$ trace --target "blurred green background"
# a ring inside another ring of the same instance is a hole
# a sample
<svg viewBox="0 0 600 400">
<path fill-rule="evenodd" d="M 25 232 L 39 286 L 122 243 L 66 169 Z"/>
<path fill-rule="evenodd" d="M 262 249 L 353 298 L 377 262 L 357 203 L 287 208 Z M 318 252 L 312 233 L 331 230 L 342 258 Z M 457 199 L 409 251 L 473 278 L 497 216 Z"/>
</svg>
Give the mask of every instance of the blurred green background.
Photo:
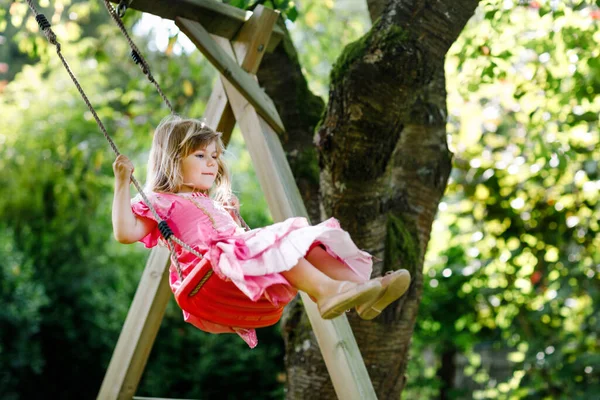
<svg viewBox="0 0 600 400">
<path fill-rule="evenodd" d="M 405 399 L 592 399 L 600 393 L 599 315 L 600 263 L 600 171 L 599 118 L 600 106 L 600 13 L 598 1 L 535 1 L 485 0 L 447 56 L 448 140 L 454 156 L 453 173 L 433 227 L 425 268 L 426 284 L 414 338 Z M 54 51 L 40 34 L 26 3 L 2 1 L 0 11 L 0 297 L 0 388 L 3 399 L 58 398 L 95 398 L 148 255 L 142 245 L 121 246 L 112 237 L 110 215 L 112 192 L 112 153 Z M 100 2 L 42 0 L 36 5 L 50 20 L 69 63 L 121 151 L 135 160 L 137 178 L 143 180 L 153 128 L 168 112 L 152 86 L 129 59 L 127 45 Z M 259 346 L 252 351 L 235 335 L 207 335 L 184 323 L 174 302 L 170 303 L 137 395 L 197 398 L 284 398 L 283 346 L 278 327 L 259 330 Z M 285 1 L 265 2 L 283 11 L 311 89 L 326 100 L 331 67 L 345 45 L 361 37 L 370 27 L 365 1 Z M 217 74 L 198 51 L 193 51 L 174 25 L 130 10 L 124 20 L 152 68 L 152 72 L 179 113 L 200 118 Z M 235 131 L 228 154 L 243 217 L 254 228 L 272 222 L 241 135 Z M 453 388 L 440 392 L 440 378 L 454 371 Z M 253 1 L 229 1 L 242 9 L 253 6 Z"/>
</svg>

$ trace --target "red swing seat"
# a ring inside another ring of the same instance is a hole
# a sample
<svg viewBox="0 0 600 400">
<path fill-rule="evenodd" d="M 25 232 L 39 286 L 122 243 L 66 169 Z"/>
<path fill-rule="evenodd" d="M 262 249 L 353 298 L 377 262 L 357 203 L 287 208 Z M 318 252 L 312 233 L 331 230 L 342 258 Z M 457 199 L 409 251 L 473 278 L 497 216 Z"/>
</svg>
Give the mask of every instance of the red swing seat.
<svg viewBox="0 0 600 400">
<path fill-rule="evenodd" d="M 198 319 L 210 323 L 198 328 L 213 333 L 223 333 L 222 327 L 253 329 L 273 325 L 279 321 L 285 306 L 275 306 L 264 296 L 254 302 L 242 292 L 230 281 L 224 280 L 212 272 L 212 265 L 206 259 L 202 259 L 192 270 L 174 292 L 175 298 L 180 308 Z M 212 324 L 222 325 L 220 330 L 218 326 L 211 329 Z"/>
</svg>

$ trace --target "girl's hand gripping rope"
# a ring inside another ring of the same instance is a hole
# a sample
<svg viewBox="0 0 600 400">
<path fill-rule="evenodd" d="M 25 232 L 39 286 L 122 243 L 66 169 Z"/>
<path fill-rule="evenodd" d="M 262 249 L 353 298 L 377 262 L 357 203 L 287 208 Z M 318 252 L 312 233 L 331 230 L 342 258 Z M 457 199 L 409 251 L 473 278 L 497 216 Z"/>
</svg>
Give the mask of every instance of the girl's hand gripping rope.
<svg viewBox="0 0 600 400">
<path fill-rule="evenodd" d="M 113 164 L 113 168 L 115 176 L 115 188 L 113 202 L 112 214 L 113 230 L 115 238 L 122 243 L 132 243 L 137 241 L 144 237 L 156 226 L 156 222 L 150 219 L 136 216 L 132 211 L 130 201 L 130 188 L 131 178 L 134 168 L 130 160 L 125 155 L 119 155 Z"/>
<path fill-rule="evenodd" d="M 239 211 L 240 206 L 239 199 L 233 194 L 231 194 L 231 195 L 227 202 L 224 204 L 225 208 L 235 209 L 235 210 Z"/>
<path fill-rule="evenodd" d="M 116 183 L 124 184 L 128 185 L 131 181 L 131 176 L 134 171 L 134 167 L 132 163 L 126 156 L 122 154 L 118 156 L 113 164 L 113 169 L 115 177 Z"/>
<path fill-rule="evenodd" d="M 243 227 L 241 220 L 240 222 L 239 211 L 240 206 L 239 199 L 232 193 L 230 197 L 223 205 L 226 210 L 227 210 L 234 220 L 238 225 Z"/>
</svg>

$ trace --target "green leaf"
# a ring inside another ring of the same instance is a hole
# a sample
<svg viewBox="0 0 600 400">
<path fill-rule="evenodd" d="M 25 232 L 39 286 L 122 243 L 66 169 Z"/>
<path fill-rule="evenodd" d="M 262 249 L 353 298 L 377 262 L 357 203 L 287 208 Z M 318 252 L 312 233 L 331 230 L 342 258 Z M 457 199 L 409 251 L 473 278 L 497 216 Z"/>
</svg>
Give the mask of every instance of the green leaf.
<svg viewBox="0 0 600 400">
<path fill-rule="evenodd" d="M 289 20 L 293 22 L 296 21 L 296 20 L 298 16 L 298 12 L 296 6 L 292 6 L 286 10 L 286 16 Z"/>
</svg>

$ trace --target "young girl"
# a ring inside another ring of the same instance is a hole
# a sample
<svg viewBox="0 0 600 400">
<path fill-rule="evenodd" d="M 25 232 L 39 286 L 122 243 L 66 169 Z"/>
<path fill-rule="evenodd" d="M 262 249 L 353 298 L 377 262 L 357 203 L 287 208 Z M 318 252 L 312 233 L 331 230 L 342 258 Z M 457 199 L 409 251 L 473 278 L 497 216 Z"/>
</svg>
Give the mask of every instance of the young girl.
<svg viewBox="0 0 600 400">
<path fill-rule="evenodd" d="M 194 316 L 184 311 L 185 320 L 201 329 L 212 333 L 236 332 L 253 348 L 257 343 L 255 331 L 243 322 L 242 316 L 236 323 L 236 310 L 241 314 L 250 308 L 240 306 L 242 299 L 252 306 L 280 311 L 302 289 L 316 302 L 322 318 L 331 320 L 354 306 L 363 319 L 372 319 L 407 290 L 411 278 L 406 270 L 400 270 L 380 278 L 369 280 L 372 269 L 371 256 L 357 247 L 335 219 L 331 218 L 315 226 L 310 226 L 305 218 L 294 218 L 262 228 L 246 231 L 240 227 L 237 212 L 238 202 L 231 192 L 229 174 L 222 157 L 224 147 L 219 134 L 199 120 L 170 116 L 161 122 L 155 132 L 148 165 L 147 196 L 161 218 L 167 222 L 176 236 L 203 255 L 216 274 L 208 280 L 223 285 L 221 291 L 226 301 L 206 302 L 206 309 Z M 139 195 L 130 201 L 129 188 L 133 165 L 125 156 L 119 155 L 113 165 L 115 176 L 115 188 L 112 217 L 115 238 L 122 243 L 142 242 L 149 248 L 163 241 L 151 211 Z M 185 278 L 201 260 L 177 244 L 175 252 Z M 172 264 L 170 272 L 171 289 L 175 292 L 181 283 Z M 222 323 L 224 314 L 231 316 L 227 324 Z M 265 324 L 270 325 L 276 322 L 271 320 Z"/>
</svg>

